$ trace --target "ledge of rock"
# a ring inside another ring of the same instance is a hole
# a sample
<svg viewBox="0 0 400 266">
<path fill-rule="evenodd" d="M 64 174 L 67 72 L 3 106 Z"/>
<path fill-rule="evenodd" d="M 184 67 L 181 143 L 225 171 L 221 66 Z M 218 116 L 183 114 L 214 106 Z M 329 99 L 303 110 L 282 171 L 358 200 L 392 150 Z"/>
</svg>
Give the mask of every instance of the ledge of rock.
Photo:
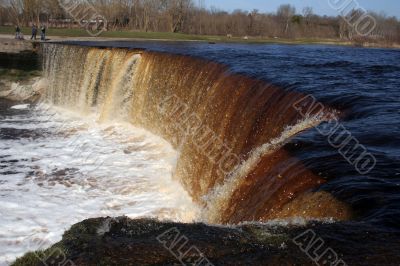
<svg viewBox="0 0 400 266">
<path fill-rule="evenodd" d="M 233 227 L 213 226 L 202 224 L 183 224 L 145 219 L 137 220 L 132 220 L 126 217 L 104 218 L 89 219 L 75 225 L 65 233 L 62 240 L 47 250 L 28 253 L 23 257 L 17 260 L 13 265 L 177 265 L 181 264 L 186 265 L 313 265 L 314 261 L 321 265 L 396 265 L 400 258 L 398 251 L 400 247 L 400 233 L 380 231 L 374 227 L 363 224 L 362 229 L 355 222 L 338 223 L 334 224 L 312 223 L 303 226 L 284 223 L 252 224 L 245 224 Z M 347 243 L 354 243 L 350 247 Z"/>
<path fill-rule="evenodd" d="M 40 63 L 39 62 L 38 49 L 39 51 L 40 44 L 36 42 L 25 41 L 12 39 L 0 38 L 0 67 L 11 69 L 31 70 L 35 70 L 39 68 Z"/>
<path fill-rule="evenodd" d="M 10 38 L 0 38 L 0 52 L 7 53 L 19 53 L 25 51 L 34 51 L 36 52 L 40 46 L 40 42 L 32 42 L 30 41 L 18 40 Z"/>
</svg>

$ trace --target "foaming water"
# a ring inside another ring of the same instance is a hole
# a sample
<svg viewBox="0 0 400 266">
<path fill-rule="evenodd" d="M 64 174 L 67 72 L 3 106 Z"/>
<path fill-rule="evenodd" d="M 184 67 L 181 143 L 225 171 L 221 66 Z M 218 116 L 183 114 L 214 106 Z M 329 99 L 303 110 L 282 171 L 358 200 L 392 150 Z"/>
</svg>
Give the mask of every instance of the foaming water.
<svg viewBox="0 0 400 266">
<path fill-rule="evenodd" d="M 43 105 L 37 106 L 17 105 L 9 108 L 13 113 L 1 119 L 0 126 L 2 132 L 0 146 L 0 203 L 2 207 L 0 211 L 1 218 L 0 227 L 0 263 L 8 263 L 28 251 L 46 247 L 60 240 L 63 232 L 73 224 L 91 217 L 126 215 L 133 218 L 148 217 L 185 222 L 192 222 L 197 216 L 197 208 L 178 182 L 171 180 L 178 154 L 166 141 L 143 130 L 122 122 L 98 123 L 98 116 L 92 115 L 82 117 L 76 113 L 60 108 Z"/>
<path fill-rule="evenodd" d="M 21 110 L 29 108 L 30 105 L 28 104 L 23 104 L 19 105 L 16 105 L 11 107 L 11 109 Z"/>
</svg>

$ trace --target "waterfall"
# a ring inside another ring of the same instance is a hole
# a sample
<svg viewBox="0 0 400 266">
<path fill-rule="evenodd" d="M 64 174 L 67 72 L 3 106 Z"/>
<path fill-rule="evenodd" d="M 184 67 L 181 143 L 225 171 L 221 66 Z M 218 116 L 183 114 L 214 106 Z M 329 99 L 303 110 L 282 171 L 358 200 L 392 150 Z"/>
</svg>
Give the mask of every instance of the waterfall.
<svg viewBox="0 0 400 266">
<path fill-rule="evenodd" d="M 93 112 L 99 113 L 99 122 L 116 119 L 124 120 L 164 138 L 180 153 L 174 175 L 197 203 L 204 207 L 204 220 L 219 223 L 235 223 L 251 220 L 264 221 L 272 217 L 276 218 L 296 198 L 321 185 L 325 180 L 314 174 L 285 149 L 285 145 L 293 136 L 326 120 L 326 114 L 312 112 L 305 118 L 292 106 L 305 95 L 291 91 L 242 75 L 230 73 L 226 67 L 220 64 L 192 57 L 155 52 L 110 48 L 98 48 L 53 44 L 44 44 L 43 49 L 44 76 L 48 79 L 49 87 L 42 100 L 85 114 Z M 303 210 L 299 208 L 292 214 L 301 216 Z"/>
</svg>

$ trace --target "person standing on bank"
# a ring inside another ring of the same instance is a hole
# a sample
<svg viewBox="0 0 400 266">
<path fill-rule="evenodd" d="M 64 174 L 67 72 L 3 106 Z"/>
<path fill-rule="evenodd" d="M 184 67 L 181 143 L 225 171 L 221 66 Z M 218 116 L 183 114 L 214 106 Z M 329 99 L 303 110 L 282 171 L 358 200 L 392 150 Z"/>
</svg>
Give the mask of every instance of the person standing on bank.
<svg viewBox="0 0 400 266">
<path fill-rule="evenodd" d="M 41 39 L 42 41 L 46 41 L 46 28 L 43 24 L 41 27 Z"/>
<path fill-rule="evenodd" d="M 21 39 L 21 30 L 18 24 L 16 27 L 16 30 L 15 39 Z"/>
<path fill-rule="evenodd" d="M 31 41 L 32 40 L 36 40 L 37 32 L 37 28 L 35 24 L 33 24 L 32 31 Z"/>
</svg>

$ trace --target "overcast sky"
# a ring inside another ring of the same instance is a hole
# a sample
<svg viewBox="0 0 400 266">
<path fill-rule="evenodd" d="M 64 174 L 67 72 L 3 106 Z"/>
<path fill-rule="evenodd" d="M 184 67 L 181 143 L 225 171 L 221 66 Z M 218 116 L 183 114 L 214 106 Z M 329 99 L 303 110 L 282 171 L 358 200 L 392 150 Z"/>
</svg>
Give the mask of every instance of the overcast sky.
<svg viewBox="0 0 400 266">
<path fill-rule="evenodd" d="M 250 11 L 257 8 L 261 12 L 273 12 L 282 4 L 292 4 L 297 8 L 298 14 L 306 6 L 312 7 L 315 13 L 321 15 L 331 15 L 335 16 L 339 13 L 329 5 L 329 1 L 334 2 L 344 2 L 345 0 L 203 0 L 208 8 L 213 6 L 217 8 L 229 11 L 233 11 L 235 9 L 240 9 Z M 353 1 L 359 4 L 359 6 L 367 10 L 371 10 L 377 12 L 383 12 L 388 15 L 400 18 L 400 0 L 346 0 L 348 1 Z M 194 0 L 199 1 L 201 0 Z"/>
</svg>

